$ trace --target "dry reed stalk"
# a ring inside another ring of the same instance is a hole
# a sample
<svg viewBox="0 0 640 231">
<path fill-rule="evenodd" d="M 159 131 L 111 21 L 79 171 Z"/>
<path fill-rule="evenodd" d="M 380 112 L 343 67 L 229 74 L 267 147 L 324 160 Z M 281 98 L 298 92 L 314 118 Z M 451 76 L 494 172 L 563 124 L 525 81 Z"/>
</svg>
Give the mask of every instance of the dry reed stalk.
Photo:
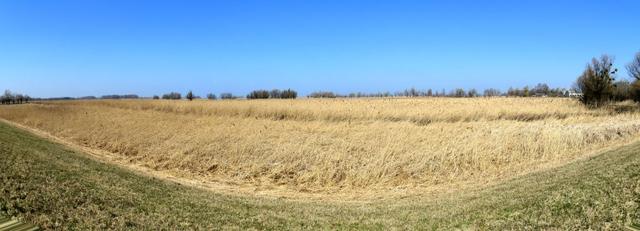
<svg viewBox="0 0 640 231">
<path fill-rule="evenodd" d="M 119 154 L 123 159 L 155 169 L 173 171 L 178 174 L 234 183 L 251 184 L 259 186 L 284 185 L 293 189 L 318 191 L 430 187 L 447 185 L 463 181 L 484 181 L 528 171 L 548 162 L 571 160 L 589 151 L 628 141 L 636 137 L 640 129 L 640 114 L 634 112 L 616 114 L 606 110 L 587 110 L 573 101 L 564 99 L 524 99 L 512 98 L 472 99 L 439 99 L 292 100 L 280 100 L 195 102 L 126 100 L 118 101 L 82 101 L 58 102 L 2 107 L 0 117 L 31 127 L 36 128 L 85 146 L 105 150 Z"/>
</svg>

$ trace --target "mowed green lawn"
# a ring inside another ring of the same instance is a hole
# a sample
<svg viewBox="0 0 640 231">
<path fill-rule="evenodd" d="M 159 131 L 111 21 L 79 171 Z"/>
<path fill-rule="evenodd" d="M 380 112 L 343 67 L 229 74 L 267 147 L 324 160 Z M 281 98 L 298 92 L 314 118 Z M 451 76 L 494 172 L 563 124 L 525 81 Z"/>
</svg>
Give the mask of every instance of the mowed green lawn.
<svg viewBox="0 0 640 231">
<path fill-rule="evenodd" d="M 439 196 L 435 198 L 417 197 L 368 203 L 308 202 L 223 195 L 166 182 L 136 174 L 118 167 L 94 161 L 86 156 L 4 124 L 0 122 L 0 215 L 16 216 L 47 229 L 261 229 L 457 229 L 597 229 L 623 229 L 632 222 L 640 223 L 640 143 L 620 148 L 587 160 L 581 161 L 550 171 L 528 175 L 493 187 Z"/>
</svg>

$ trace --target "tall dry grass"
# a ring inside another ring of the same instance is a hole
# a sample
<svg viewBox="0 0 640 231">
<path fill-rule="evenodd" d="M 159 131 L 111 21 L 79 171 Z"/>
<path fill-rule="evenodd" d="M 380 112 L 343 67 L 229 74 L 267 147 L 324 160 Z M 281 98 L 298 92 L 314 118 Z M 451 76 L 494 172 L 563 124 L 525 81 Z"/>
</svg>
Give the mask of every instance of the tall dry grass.
<svg viewBox="0 0 640 231">
<path fill-rule="evenodd" d="M 278 101 L 268 100 L 233 101 L 168 101 L 164 100 L 148 101 L 131 100 L 115 101 L 69 101 L 49 102 L 50 105 L 62 104 L 69 105 L 85 105 L 89 103 L 93 106 L 104 106 L 116 108 L 138 110 L 151 110 L 155 111 L 206 116 L 225 116 L 285 120 L 310 121 L 318 120 L 335 121 L 381 120 L 388 121 L 408 121 L 426 125 L 430 122 L 457 122 L 507 120 L 529 121 L 550 118 L 560 119 L 580 115 L 604 115 L 602 111 L 588 110 L 576 101 L 562 98 L 532 98 L 528 99 L 506 98 L 435 98 L 425 99 L 385 98 L 383 99 L 328 99 L 282 100 Z"/>
<path fill-rule="evenodd" d="M 191 102 L 130 100 L 120 101 L 89 101 L 55 102 L 4 107 L 0 108 L 0 117 L 12 121 L 48 132 L 82 145 L 114 152 L 127 161 L 183 176 L 200 178 L 236 184 L 249 184 L 262 187 L 283 185 L 293 189 L 325 192 L 344 190 L 435 187 L 470 181 L 485 181 L 530 171 L 548 163 L 571 160 L 593 150 L 629 141 L 637 137 L 640 130 L 640 114 L 635 112 L 615 113 L 610 110 L 589 110 L 568 99 L 499 98 L 483 99 L 436 99 L 351 99 L 232 101 L 203 101 Z"/>
</svg>

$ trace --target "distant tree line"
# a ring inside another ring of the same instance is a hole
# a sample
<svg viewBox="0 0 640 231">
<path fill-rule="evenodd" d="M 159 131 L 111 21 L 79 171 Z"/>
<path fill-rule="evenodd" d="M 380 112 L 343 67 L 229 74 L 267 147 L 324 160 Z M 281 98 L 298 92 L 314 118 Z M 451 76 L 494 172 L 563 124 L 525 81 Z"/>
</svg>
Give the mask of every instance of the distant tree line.
<svg viewBox="0 0 640 231">
<path fill-rule="evenodd" d="M 329 91 L 318 91 L 310 93 L 307 97 L 310 98 L 356 98 L 379 97 L 407 97 L 411 98 L 416 97 L 452 97 L 456 98 L 491 97 L 570 97 L 571 90 L 569 90 L 562 88 L 550 88 L 546 83 L 541 83 L 532 88 L 528 86 L 521 88 L 515 88 L 511 87 L 508 91 L 503 93 L 501 90 L 494 88 L 488 88 L 481 92 L 473 88 L 466 90 L 462 88 L 458 88 L 448 91 L 444 89 L 440 91 L 436 91 L 432 89 L 422 90 L 414 88 L 410 88 L 393 93 L 388 92 L 370 93 L 364 93 L 360 92 L 345 94 L 341 94 Z"/>
<path fill-rule="evenodd" d="M 220 99 L 225 100 L 229 100 L 241 98 L 238 96 L 236 96 L 231 93 L 221 93 L 220 95 Z"/>
<path fill-rule="evenodd" d="M 295 90 L 290 89 L 282 90 L 275 89 L 270 91 L 266 90 L 255 90 L 249 93 L 246 97 L 248 99 L 293 99 L 297 98 L 298 94 Z"/>
<path fill-rule="evenodd" d="M 327 91 L 318 91 L 310 93 L 307 97 L 310 98 L 336 98 L 341 97 L 341 96 L 333 92 Z"/>
<path fill-rule="evenodd" d="M 98 99 L 97 97 L 93 96 L 83 96 L 85 97 L 80 97 L 76 99 L 85 100 L 94 100 Z"/>
<path fill-rule="evenodd" d="M 488 88 L 481 92 L 474 89 L 457 88 L 447 92 L 444 88 L 440 91 L 430 89 L 422 90 L 411 88 L 393 93 L 389 92 L 368 93 L 358 92 L 343 94 L 327 91 L 318 91 L 308 94 L 307 98 L 354 98 L 377 97 L 455 97 L 459 98 L 468 97 L 576 97 L 584 104 L 593 107 L 605 105 L 610 102 L 632 100 L 640 103 L 640 51 L 626 67 L 631 80 L 615 80 L 618 70 L 614 65 L 614 59 L 607 55 L 602 55 L 599 59 L 594 58 L 588 63 L 583 72 L 577 79 L 575 85 L 570 89 L 549 87 L 546 83 L 540 83 L 532 87 L 526 86 L 519 88 L 509 88 L 505 93 L 495 88 Z M 281 90 L 275 89 L 273 90 L 255 90 L 246 95 L 246 99 L 294 99 L 298 97 L 298 93 L 291 89 Z M 15 104 L 28 102 L 34 99 L 26 95 L 15 94 L 7 89 L 0 98 L 1 104 Z M 210 100 L 215 100 L 219 99 L 226 100 L 242 98 L 231 93 L 221 93 L 219 97 L 212 93 L 207 93 L 206 98 Z M 160 96 L 154 95 L 152 99 L 182 100 L 182 94 L 177 92 L 171 92 Z M 103 95 L 100 99 L 139 99 L 139 95 L 129 94 L 127 95 Z M 42 99 L 37 100 L 62 100 L 85 99 L 98 99 L 92 96 L 76 98 L 65 97 Z M 195 95 L 192 91 L 188 91 L 184 98 L 191 100 L 201 98 Z"/>
<path fill-rule="evenodd" d="M 49 98 L 34 98 L 33 101 L 51 101 L 68 100 L 77 100 L 82 98 L 68 97 L 51 97 Z M 92 97 L 96 99 L 98 98 L 94 97 Z M 86 97 L 91 97 L 89 96 L 88 96 Z"/>
<path fill-rule="evenodd" d="M 391 97 L 395 95 L 393 93 L 387 92 L 370 93 L 358 92 L 351 93 L 344 95 L 343 95 L 329 91 L 317 91 L 311 93 L 306 96 L 309 98 L 358 98 L 379 97 Z"/>
<path fill-rule="evenodd" d="M 0 96 L 0 100 L 1 104 L 18 104 L 27 103 L 33 99 L 30 96 L 23 94 L 18 93 L 14 93 L 9 90 L 5 90 L 4 95 Z"/>
<path fill-rule="evenodd" d="M 72 97 L 60 97 L 40 98 L 36 98 L 32 100 L 44 101 L 65 100 L 87 100 L 108 99 L 139 99 L 143 98 L 135 94 L 127 94 L 125 95 L 104 95 L 100 97 L 92 96 Z"/>
<path fill-rule="evenodd" d="M 180 93 L 176 92 L 173 92 L 165 94 L 162 95 L 162 99 L 169 100 L 178 100 L 182 99 L 182 95 Z"/>
<path fill-rule="evenodd" d="M 137 99 L 141 98 L 137 95 L 135 94 L 127 94 L 123 95 L 105 95 L 101 96 L 101 99 Z M 88 96 L 90 97 L 82 97 L 85 98 L 92 98 L 92 96 Z"/>
<path fill-rule="evenodd" d="M 546 83 L 540 83 L 530 89 L 529 85 L 522 88 L 509 88 L 505 96 L 528 97 L 570 97 L 569 93 L 573 90 L 568 90 L 564 88 L 550 88 Z"/>
<path fill-rule="evenodd" d="M 171 92 L 169 93 L 163 94 L 162 96 L 154 95 L 152 98 L 156 100 L 162 99 L 169 100 L 179 100 L 183 99 L 183 97 L 181 93 L 175 92 Z M 235 99 L 242 98 L 229 93 L 221 93 L 219 97 L 215 94 L 213 93 L 209 93 L 205 96 L 209 100 L 213 100 L 222 99 L 224 100 Z M 195 95 L 192 91 L 188 91 L 184 96 L 184 99 L 190 100 L 199 99 L 202 97 Z"/>
</svg>

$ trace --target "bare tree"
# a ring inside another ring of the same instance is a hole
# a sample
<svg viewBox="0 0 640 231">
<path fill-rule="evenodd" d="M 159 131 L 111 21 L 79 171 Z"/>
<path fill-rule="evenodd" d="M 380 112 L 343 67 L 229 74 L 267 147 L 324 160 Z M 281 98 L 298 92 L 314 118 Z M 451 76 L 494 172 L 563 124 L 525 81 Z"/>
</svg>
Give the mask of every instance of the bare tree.
<svg viewBox="0 0 640 231">
<path fill-rule="evenodd" d="M 596 107 L 601 106 L 612 98 L 614 89 L 614 83 L 615 79 L 614 77 L 618 70 L 613 67 L 613 59 L 606 55 L 602 55 L 600 59 L 593 58 L 590 64 L 588 64 L 583 73 L 577 80 L 576 84 L 582 94 L 581 102 L 587 105 Z"/>
<path fill-rule="evenodd" d="M 476 89 L 470 89 L 467 93 L 467 97 L 477 97 L 478 95 L 478 93 Z"/>
<path fill-rule="evenodd" d="M 629 64 L 628 63 L 627 68 L 629 76 L 637 80 L 640 80 L 640 52 L 638 52 L 635 56 L 633 61 Z"/>
<path fill-rule="evenodd" d="M 239 97 L 235 96 L 231 93 L 221 93 L 220 96 L 221 99 L 224 100 L 235 99 Z"/>
<path fill-rule="evenodd" d="M 333 92 L 327 91 L 318 91 L 310 93 L 307 97 L 310 98 L 334 98 L 341 97 L 341 96 Z"/>
<path fill-rule="evenodd" d="M 484 89 L 484 94 L 482 94 L 486 97 L 493 97 L 500 96 L 501 93 L 500 90 L 494 88 Z"/>
<path fill-rule="evenodd" d="M 280 98 L 287 99 L 293 99 L 297 98 L 298 93 L 294 90 L 290 89 L 288 89 L 281 91 L 281 93 Z"/>
<path fill-rule="evenodd" d="M 277 89 L 274 89 L 269 92 L 269 98 L 281 98 L 282 96 L 282 91 L 281 91 Z"/>
<path fill-rule="evenodd" d="M 458 88 L 454 90 L 449 93 L 449 96 L 452 97 L 465 97 L 466 95 L 466 94 L 465 90 L 461 88 Z"/>
<path fill-rule="evenodd" d="M 10 104 L 14 102 L 14 97 L 13 93 L 9 90 L 5 90 L 4 94 L 2 96 L 2 104 Z"/>
<path fill-rule="evenodd" d="M 634 101 L 639 102 L 640 102 L 640 52 L 638 52 L 635 56 L 633 61 L 626 66 L 629 76 L 634 80 L 631 84 L 631 94 L 630 94 Z"/>
<path fill-rule="evenodd" d="M 536 85 L 532 90 L 535 95 L 548 95 L 550 90 L 550 87 L 545 83 L 540 83 Z"/>
</svg>

